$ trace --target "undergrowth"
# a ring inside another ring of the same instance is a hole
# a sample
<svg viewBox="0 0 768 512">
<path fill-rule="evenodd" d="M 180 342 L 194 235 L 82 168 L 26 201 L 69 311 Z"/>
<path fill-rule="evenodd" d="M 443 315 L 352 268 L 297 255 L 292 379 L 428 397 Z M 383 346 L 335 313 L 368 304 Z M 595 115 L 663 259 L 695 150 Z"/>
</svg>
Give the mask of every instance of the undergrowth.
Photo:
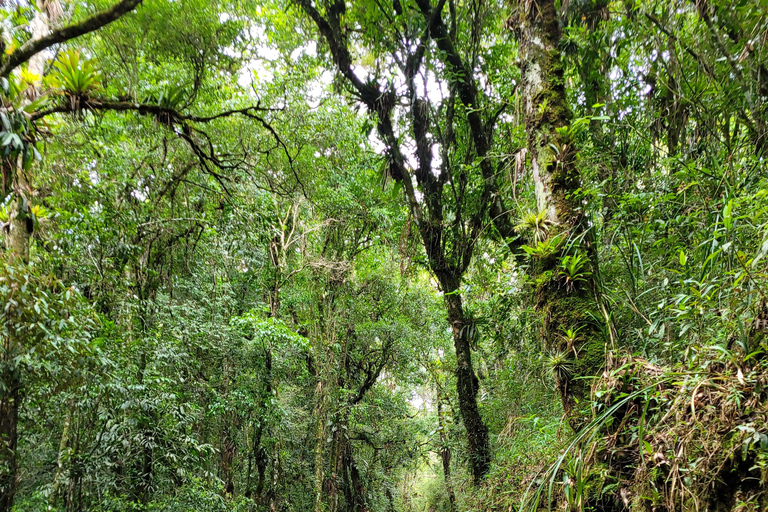
<svg viewBox="0 0 768 512">
<path fill-rule="evenodd" d="M 768 510 L 768 413 L 766 387 L 768 383 L 768 363 L 760 351 L 750 354 L 735 354 L 721 347 L 699 357 L 693 364 L 664 369 L 646 360 L 627 356 L 613 363 L 593 387 L 593 418 L 548 465 L 543 465 L 536 478 L 531 481 L 519 503 L 519 510 L 606 511 L 649 511 L 755 512 Z"/>
</svg>

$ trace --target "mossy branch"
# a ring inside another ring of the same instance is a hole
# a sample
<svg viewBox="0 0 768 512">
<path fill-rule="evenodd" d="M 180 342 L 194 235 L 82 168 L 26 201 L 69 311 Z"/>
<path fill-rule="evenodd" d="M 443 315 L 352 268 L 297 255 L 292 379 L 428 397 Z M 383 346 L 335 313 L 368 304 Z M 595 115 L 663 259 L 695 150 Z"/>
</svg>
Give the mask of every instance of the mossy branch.
<svg viewBox="0 0 768 512">
<path fill-rule="evenodd" d="M 54 30 L 49 34 L 41 38 L 29 40 L 10 54 L 0 67 L 0 76 L 6 77 L 16 68 L 27 61 L 40 52 L 54 45 L 68 41 L 97 30 L 115 21 L 135 8 L 143 0 L 122 0 L 109 9 L 105 10 L 76 23 Z"/>
</svg>

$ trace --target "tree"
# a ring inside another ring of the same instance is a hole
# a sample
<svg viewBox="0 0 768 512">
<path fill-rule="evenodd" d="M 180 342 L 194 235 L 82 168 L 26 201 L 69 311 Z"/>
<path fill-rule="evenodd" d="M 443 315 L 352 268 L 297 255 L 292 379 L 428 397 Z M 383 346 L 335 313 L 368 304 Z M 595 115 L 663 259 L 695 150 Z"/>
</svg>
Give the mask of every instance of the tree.
<svg viewBox="0 0 768 512">
<path fill-rule="evenodd" d="M 589 397 L 590 383 L 583 378 L 598 375 L 603 365 L 606 345 L 603 310 L 599 307 L 598 265 L 590 223 L 584 212 L 576 135 L 581 125 L 573 119 L 566 95 L 563 63 L 560 56 L 561 29 L 554 1 L 518 3 L 514 15 L 508 22 L 519 42 L 523 105 L 529 157 L 535 186 L 538 212 L 534 222 L 528 222 L 522 227 L 541 232 L 539 243 L 529 251 L 535 259 L 534 265 L 536 305 L 541 312 L 545 347 L 555 352 L 552 363 L 566 413 L 570 415 L 574 428 L 582 423 L 577 406 Z"/>
<path fill-rule="evenodd" d="M 458 360 L 456 371 L 460 410 L 467 434 L 472 474 L 478 484 L 489 470 L 491 458 L 488 431 L 481 417 L 477 402 L 479 383 L 472 364 L 471 343 L 472 321 L 465 315 L 461 292 L 462 277 L 471 262 L 477 238 L 492 225 L 503 239 L 509 240 L 512 250 L 517 247 L 510 217 L 499 182 L 499 170 L 492 154 L 494 126 L 506 106 L 505 102 L 495 105 L 481 103 L 475 70 L 480 50 L 478 32 L 487 13 L 484 9 L 473 13 L 468 24 L 457 24 L 456 5 L 450 3 L 450 26 L 443 22 L 444 1 L 434 6 L 424 1 L 405 6 L 396 3 L 394 11 L 379 3 L 353 11 L 342 1 L 317 4 L 303 0 L 299 5 L 314 23 L 326 41 L 335 64 L 356 97 L 376 118 L 378 136 L 386 149 L 386 173 L 402 187 L 426 254 L 428 264 L 441 286 Z M 365 81 L 354 68 L 348 35 L 356 22 L 364 27 L 361 42 L 374 57 L 376 71 Z M 446 82 L 448 96 L 437 98 L 426 93 L 431 78 Z M 386 27 L 385 33 L 372 38 L 374 22 Z M 394 119 L 407 121 L 407 131 L 399 132 Z M 413 17 L 403 13 L 415 8 L 421 16 Z M 398 80 L 405 82 L 402 90 L 395 87 Z M 458 44 L 469 58 L 462 57 Z"/>
</svg>

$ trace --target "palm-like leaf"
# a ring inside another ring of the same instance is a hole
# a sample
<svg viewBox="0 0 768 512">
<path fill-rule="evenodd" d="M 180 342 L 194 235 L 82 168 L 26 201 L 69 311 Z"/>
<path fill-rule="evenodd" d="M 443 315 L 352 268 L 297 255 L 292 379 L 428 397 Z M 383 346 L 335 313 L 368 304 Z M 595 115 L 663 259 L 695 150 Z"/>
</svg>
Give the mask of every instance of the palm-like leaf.
<svg viewBox="0 0 768 512">
<path fill-rule="evenodd" d="M 101 87 L 100 74 L 94 61 L 89 59 L 82 59 L 79 51 L 71 50 L 62 54 L 54 64 L 54 66 L 57 72 L 50 80 L 51 85 L 69 95 L 80 96 L 85 95 Z"/>
<path fill-rule="evenodd" d="M 545 239 L 551 223 L 547 217 L 547 210 L 542 210 L 538 212 L 530 211 L 521 218 L 515 226 L 515 231 L 519 233 L 532 230 L 534 243 L 538 243 Z"/>
</svg>

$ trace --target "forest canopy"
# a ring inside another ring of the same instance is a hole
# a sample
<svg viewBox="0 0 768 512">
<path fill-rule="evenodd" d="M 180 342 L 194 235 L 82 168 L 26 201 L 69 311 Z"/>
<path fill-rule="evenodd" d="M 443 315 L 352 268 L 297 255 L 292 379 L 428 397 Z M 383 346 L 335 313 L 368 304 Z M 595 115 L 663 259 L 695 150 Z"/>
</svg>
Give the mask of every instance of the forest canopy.
<svg viewBox="0 0 768 512">
<path fill-rule="evenodd" d="M 768 507 L 768 4 L 760 0 L 86 0 L 5 0 L 0 8 L 0 511 L 537 512 L 765 512 Z"/>
</svg>

